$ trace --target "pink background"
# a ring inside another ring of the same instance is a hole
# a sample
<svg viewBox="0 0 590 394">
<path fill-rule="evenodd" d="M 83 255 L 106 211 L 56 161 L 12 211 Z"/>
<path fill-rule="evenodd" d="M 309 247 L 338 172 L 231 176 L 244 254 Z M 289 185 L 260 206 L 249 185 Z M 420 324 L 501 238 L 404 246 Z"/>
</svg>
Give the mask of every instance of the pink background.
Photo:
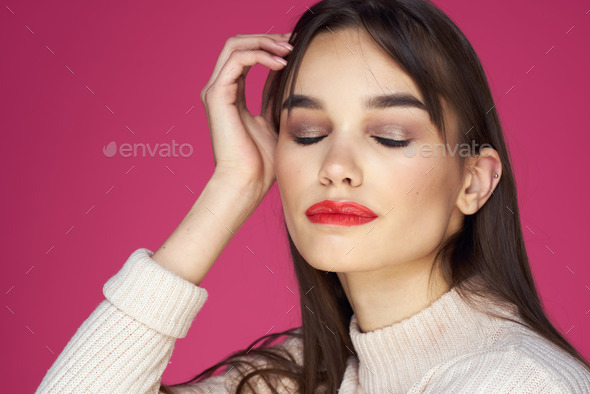
<svg viewBox="0 0 590 394">
<path fill-rule="evenodd" d="M 33 392 L 75 331 L 103 299 L 102 286 L 138 247 L 156 250 L 185 215 L 214 169 L 207 122 L 199 95 L 210 74 L 225 40 L 231 35 L 289 31 L 308 3 L 267 1 L 175 2 L 116 1 L 98 2 L 9 1 L 0 9 L 1 101 L 2 148 L 0 219 L 2 224 L 0 284 L 3 294 L 1 362 L 4 391 Z M 450 15 L 471 41 L 486 69 L 513 157 L 526 242 L 535 278 L 548 312 L 556 325 L 590 359 L 590 287 L 588 259 L 588 162 L 584 152 L 590 144 L 588 117 L 590 15 L 587 2 L 510 1 L 478 2 L 453 0 L 435 2 Z M 300 324 L 298 298 L 285 287 L 297 290 L 290 266 L 277 184 L 258 209 L 233 239 L 203 283 L 210 296 L 185 339 L 177 341 L 173 357 L 162 378 L 168 383 L 187 379 L 269 331 L 277 332 Z M 192 144 L 192 157 L 104 157 L 103 147 L 113 140 L 117 143 L 172 144 Z M 251 111 L 258 113 L 265 68 L 257 65 L 248 76 L 248 98 Z"/>
</svg>

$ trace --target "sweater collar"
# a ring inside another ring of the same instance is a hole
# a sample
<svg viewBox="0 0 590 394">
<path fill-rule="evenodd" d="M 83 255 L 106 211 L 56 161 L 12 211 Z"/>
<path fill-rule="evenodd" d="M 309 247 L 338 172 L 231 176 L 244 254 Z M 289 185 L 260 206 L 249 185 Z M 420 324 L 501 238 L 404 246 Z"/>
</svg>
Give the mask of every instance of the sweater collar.
<svg viewBox="0 0 590 394">
<path fill-rule="evenodd" d="M 364 333 L 360 329 L 356 315 L 352 316 L 349 328 L 357 359 L 352 362 L 358 365 L 357 375 L 358 383 L 366 392 L 377 392 L 390 393 L 407 392 L 410 387 L 417 382 L 434 366 L 486 345 L 501 325 L 507 322 L 476 310 L 464 301 L 454 287 L 428 306 L 412 316 L 390 326 Z M 497 308 L 487 302 L 488 306 L 503 315 L 520 320 L 514 309 L 510 310 Z M 487 301 L 478 298 L 478 303 Z"/>
</svg>

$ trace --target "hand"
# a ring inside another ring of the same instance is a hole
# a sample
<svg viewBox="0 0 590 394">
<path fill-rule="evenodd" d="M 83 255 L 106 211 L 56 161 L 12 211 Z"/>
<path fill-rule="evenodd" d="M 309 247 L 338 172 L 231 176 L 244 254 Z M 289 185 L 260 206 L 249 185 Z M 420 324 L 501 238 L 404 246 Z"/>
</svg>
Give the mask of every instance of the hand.
<svg viewBox="0 0 590 394">
<path fill-rule="evenodd" d="M 245 78 L 250 68 L 257 63 L 267 66 L 271 70 L 269 74 L 282 69 L 284 65 L 272 57 L 283 57 L 290 53 L 290 49 L 277 43 L 287 43 L 288 36 L 277 34 L 265 35 L 236 35 L 227 40 L 217 62 L 210 80 L 202 90 L 201 97 L 207 116 L 216 166 L 215 172 L 253 186 L 260 191 L 260 198 L 262 198 L 275 181 L 274 158 L 278 134 L 265 117 L 251 114 L 246 106 L 245 97 Z"/>
</svg>

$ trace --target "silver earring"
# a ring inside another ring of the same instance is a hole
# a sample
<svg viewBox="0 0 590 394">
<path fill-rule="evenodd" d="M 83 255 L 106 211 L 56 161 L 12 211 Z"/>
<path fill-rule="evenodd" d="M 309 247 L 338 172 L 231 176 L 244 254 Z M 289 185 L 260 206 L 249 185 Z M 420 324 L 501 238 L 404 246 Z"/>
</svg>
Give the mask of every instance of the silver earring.
<svg viewBox="0 0 590 394">
<path fill-rule="evenodd" d="M 496 173 L 494 173 L 493 176 L 494 178 L 498 178 L 500 176 Z"/>
</svg>

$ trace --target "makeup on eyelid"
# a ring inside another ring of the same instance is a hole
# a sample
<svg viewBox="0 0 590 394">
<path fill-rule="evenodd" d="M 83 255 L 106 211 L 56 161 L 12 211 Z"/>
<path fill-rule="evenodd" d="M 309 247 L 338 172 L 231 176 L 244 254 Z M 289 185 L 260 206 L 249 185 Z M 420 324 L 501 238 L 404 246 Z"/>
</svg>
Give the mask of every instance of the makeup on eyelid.
<svg viewBox="0 0 590 394">
<path fill-rule="evenodd" d="M 384 126 L 367 128 L 372 137 L 400 140 L 411 138 L 411 133 L 401 126 L 388 124 Z M 316 126 L 311 123 L 305 123 L 309 125 L 301 127 L 300 125 L 288 127 L 289 131 L 293 138 L 315 138 L 324 137 L 331 133 L 330 128 L 320 126 Z"/>
</svg>

